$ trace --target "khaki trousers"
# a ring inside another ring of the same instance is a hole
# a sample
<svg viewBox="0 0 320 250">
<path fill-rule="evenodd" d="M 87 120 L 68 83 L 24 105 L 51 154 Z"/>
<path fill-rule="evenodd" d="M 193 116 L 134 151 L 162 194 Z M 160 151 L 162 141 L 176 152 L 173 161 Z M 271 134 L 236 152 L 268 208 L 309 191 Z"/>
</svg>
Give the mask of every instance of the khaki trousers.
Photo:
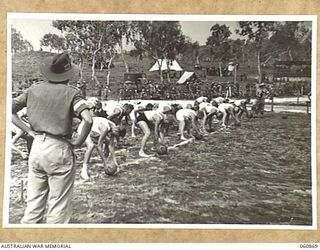
<svg viewBox="0 0 320 250">
<path fill-rule="evenodd" d="M 68 223 L 71 217 L 72 211 L 71 201 L 72 201 L 73 186 L 75 177 L 75 158 L 72 147 L 69 143 L 62 139 L 54 138 L 48 135 L 45 134 L 39 135 L 34 139 L 29 158 L 28 189 L 27 194 L 27 206 L 23 217 L 21 223 L 29 224 L 44 223 L 45 211 L 47 211 L 46 218 L 47 224 Z"/>
</svg>

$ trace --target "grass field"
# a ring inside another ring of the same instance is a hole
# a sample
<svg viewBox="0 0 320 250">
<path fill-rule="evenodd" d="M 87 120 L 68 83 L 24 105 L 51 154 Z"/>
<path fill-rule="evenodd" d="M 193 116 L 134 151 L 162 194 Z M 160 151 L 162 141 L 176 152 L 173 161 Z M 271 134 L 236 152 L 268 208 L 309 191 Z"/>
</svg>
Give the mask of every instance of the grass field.
<svg viewBox="0 0 320 250">
<path fill-rule="evenodd" d="M 120 172 L 115 176 L 110 177 L 105 174 L 96 152 L 92 158 L 91 179 L 88 183 L 80 180 L 79 175 L 85 149 L 84 147 L 76 149 L 77 161 L 77 171 L 74 195 L 74 210 L 71 222 L 77 224 L 141 223 L 186 224 L 246 224 L 269 225 L 312 225 L 311 158 L 311 124 L 310 115 L 299 113 L 275 113 L 267 112 L 263 118 L 243 119 L 241 127 L 231 126 L 227 129 L 220 129 L 217 125 L 215 130 L 203 139 L 171 150 L 168 155 L 154 157 L 147 160 L 142 160 L 138 157 L 141 135 L 134 139 L 128 134 L 123 142 L 123 147 L 117 153 L 121 168 Z M 11 168 L 9 221 L 14 224 L 19 222 L 25 208 L 25 191 L 23 201 L 21 197 L 22 182 L 26 186 L 27 170 L 27 161 L 21 159 L 19 155 L 13 154 Z M 171 146 L 179 142 L 175 127 L 166 138 L 166 144 Z M 21 142 L 20 147 L 25 146 Z"/>
</svg>

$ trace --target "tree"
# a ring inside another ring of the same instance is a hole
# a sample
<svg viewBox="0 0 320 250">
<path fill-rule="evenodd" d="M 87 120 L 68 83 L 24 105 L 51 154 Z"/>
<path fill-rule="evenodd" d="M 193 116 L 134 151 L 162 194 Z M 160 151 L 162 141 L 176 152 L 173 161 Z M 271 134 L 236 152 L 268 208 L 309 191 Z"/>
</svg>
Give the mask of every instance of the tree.
<svg viewBox="0 0 320 250">
<path fill-rule="evenodd" d="M 230 38 L 231 33 L 228 26 L 224 25 L 215 24 L 215 25 L 211 27 L 210 32 L 211 30 L 211 36 L 207 38 L 207 40 L 206 45 L 210 46 L 210 50 L 212 57 L 217 59 L 219 62 L 219 68 L 220 76 L 222 76 L 222 63 L 229 59 L 230 57 L 230 41 L 229 36 Z"/>
<path fill-rule="evenodd" d="M 58 51 L 58 54 L 61 50 L 62 52 L 65 48 L 65 42 L 66 42 L 64 37 L 59 36 L 56 34 L 48 33 L 47 35 L 46 33 L 40 41 L 40 46 L 45 46 L 50 48 L 50 53 L 53 49 Z"/>
<path fill-rule="evenodd" d="M 150 55 L 158 63 L 159 69 L 159 73 L 161 82 L 163 82 L 163 75 L 161 70 L 162 62 L 165 60 L 158 60 L 161 59 L 168 59 L 167 62 L 169 65 L 171 61 L 175 59 L 178 54 L 183 52 L 186 48 L 186 37 L 182 33 L 180 24 L 176 21 L 143 21 L 137 23 L 137 29 L 138 35 L 137 39 L 134 44 L 136 49 L 144 51 Z"/>
<path fill-rule="evenodd" d="M 307 22 L 300 22 L 296 31 L 295 34 L 296 37 L 299 42 L 301 48 L 302 56 L 303 54 L 302 60 L 306 60 L 311 61 L 311 57 L 312 41 L 312 33 L 311 26 L 307 27 Z"/>
<path fill-rule="evenodd" d="M 111 27 L 109 27 L 111 36 L 112 36 L 116 43 L 119 47 L 120 51 L 120 54 L 126 70 L 126 72 L 129 72 L 129 67 L 124 57 L 124 53 L 123 48 L 124 43 L 128 44 L 134 41 L 136 32 L 138 27 L 136 21 L 110 21 L 106 23 Z"/>
<path fill-rule="evenodd" d="M 20 32 L 13 27 L 12 26 L 11 33 L 11 47 L 12 53 L 21 52 L 33 51 L 33 47 L 31 43 L 23 38 L 23 37 Z"/>
<path fill-rule="evenodd" d="M 261 51 L 263 43 L 263 41 L 267 40 L 273 31 L 276 23 L 275 22 L 265 21 L 240 21 L 239 23 L 240 29 L 236 30 L 236 33 L 240 34 L 242 36 L 246 37 L 248 43 L 249 42 L 253 42 L 253 44 L 255 48 L 257 56 L 257 60 L 258 78 L 259 83 L 261 83 L 262 79 L 261 64 Z"/>
<path fill-rule="evenodd" d="M 200 64 L 200 58 L 202 55 L 200 52 L 200 46 L 198 42 L 192 42 L 187 36 L 186 38 L 186 43 L 184 46 L 184 48 L 183 55 L 181 55 L 181 59 L 185 62 L 183 63 L 194 66 Z"/>
<path fill-rule="evenodd" d="M 296 38 L 295 33 L 297 31 L 299 22 L 285 22 L 284 24 L 280 23 L 278 23 L 274 33 L 270 38 L 270 41 L 274 44 L 279 48 L 287 53 L 290 61 L 294 61 L 294 56 L 292 51 L 297 47 L 299 42 Z"/>
<path fill-rule="evenodd" d="M 311 48 L 311 30 L 307 28 L 303 22 L 292 21 L 290 22 L 278 23 L 275 29 L 274 34 L 270 37 L 270 41 L 280 50 L 282 54 L 285 53 L 287 54 L 290 61 L 298 60 L 296 58 L 301 58 L 301 54 L 305 54 L 305 52 L 309 52 Z"/>
<path fill-rule="evenodd" d="M 95 69 L 97 58 L 102 58 L 104 62 L 108 62 L 107 85 L 109 85 L 110 73 L 111 73 L 110 69 L 114 58 L 116 54 L 116 48 L 117 40 L 114 36 L 113 27 L 110 22 L 102 21 L 62 21 L 58 20 L 53 22 L 53 26 L 65 33 L 66 41 L 67 48 L 77 55 L 81 69 L 83 69 L 84 61 L 87 60 L 91 61 L 91 67 L 92 71 L 91 78 L 95 81 L 97 86 L 101 86 L 95 74 Z M 82 76 L 82 73 L 79 75 Z"/>
</svg>

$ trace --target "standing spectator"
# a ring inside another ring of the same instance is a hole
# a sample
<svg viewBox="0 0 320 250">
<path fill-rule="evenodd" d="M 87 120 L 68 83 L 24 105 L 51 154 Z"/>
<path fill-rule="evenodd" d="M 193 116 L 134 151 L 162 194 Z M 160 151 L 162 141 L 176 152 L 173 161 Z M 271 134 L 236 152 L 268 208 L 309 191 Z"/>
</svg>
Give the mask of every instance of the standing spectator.
<svg viewBox="0 0 320 250">
<path fill-rule="evenodd" d="M 86 94 L 87 84 L 85 80 L 83 80 L 82 83 L 81 91 L 83 95 L 83 96 L 86 100 Z"/>
<path fill-rule="evenodd" d="M 269 93 L 267 89 L 266 90 L 266 85 L 263 83 L 259 84 L 258 85 L 256 91 L 256 100 L 253 104 L 252 106 L 252 110 L 254 111 L 256 115 L 261 114 L 262 117 L 264 113 L 265 102 L 265 99 L 268 95 Z"/>
<path fill-rule="evenodd" d="M 84 98 L 86 99 L 86 90 L 87 86 L 86 81 L 82 80 L 84 81 L 78 81 L 76 86 L 79 88 Z"/>
<path fill-rule="evenodd" d="M 12 111 L 12 122 L 18 127 L 34 138 L 29 158 L 28 188 L 27 195 L 27 206 L 23 217 L 20 223 L 32 224 L 43 223 L 46 211 L 46 222 L 49 224 L 64 223 L 68 223 L 71 217 L 72 211 L 71 203 L 75 176 L 75 156 L 73 150 L 73 146 L 81 145 L 85 140 L 91 130 L 92 122 L 92 118 L 85 101 L 79 89 L 73 87 L 68 85 L 69 80 L 77 73 L 77 66 L 72 64 L 68 54 L 62 53 L 45 59 L 40 66 L 41 73 L 47 80 L 32 86 L 24 93 L 13 100 Z M 72 123 L 73 117 L 78 117 L 82 119 L 84 124 L 83 128 L 78 137 L 72 139 Z M 30 127 L 26 126 L 17 115 L 17 112 L 26 106 L 29 120 Z"/>
</svg>

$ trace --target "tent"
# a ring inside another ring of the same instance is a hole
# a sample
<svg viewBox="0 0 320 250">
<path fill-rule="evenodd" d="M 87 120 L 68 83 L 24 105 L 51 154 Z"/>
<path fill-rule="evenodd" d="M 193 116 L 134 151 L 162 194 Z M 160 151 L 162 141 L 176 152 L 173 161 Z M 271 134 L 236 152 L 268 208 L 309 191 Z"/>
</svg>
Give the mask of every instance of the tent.
<svg viewBox="0 0 320 250">
<path fill-rule="evenodd" d="M 182 84 L 184 83 L 189 79 L 196 76 L 195 73 L 196 72 L 186 72 L 188 71 L 184 72 L 183 74 L 177 82 L 178 84 Z"/>
<path fill-rule="evenodd" d="M 176 60 L 170 61 L 172 60 L 164 59 L 158 59 L 158 61 L 151 67 L 149 71 L 159 71 L 159 65 L 161 65 L 161 71 L 166 70 L 181 71 L 183 70 L 180 66 Z"/>
</svg>

